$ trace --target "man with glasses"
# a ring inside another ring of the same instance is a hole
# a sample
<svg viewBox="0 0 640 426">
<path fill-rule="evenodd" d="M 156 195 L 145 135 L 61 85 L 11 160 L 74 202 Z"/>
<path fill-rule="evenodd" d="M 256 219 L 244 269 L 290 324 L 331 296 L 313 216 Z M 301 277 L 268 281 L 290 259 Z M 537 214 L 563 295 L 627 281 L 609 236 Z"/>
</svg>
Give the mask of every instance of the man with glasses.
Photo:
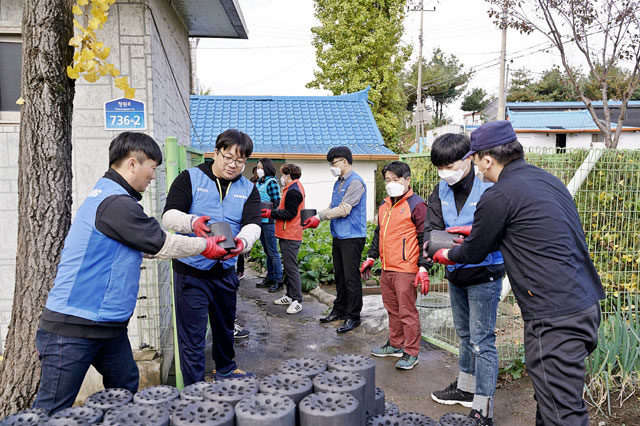
<svg viewBox="0 0 640 426">
<path fill-rule="evenodd" d="M 198 255 L 173 261 L 177 328 L 181 370 L 185 386 L 205 379 L 205 342 L 208 316 L 213 336 L 212 353 L 215 366 L 215 379 L 254 376 L 237 368 L 234 358 L 234 322 L 236 314 L 236 298 L 239 282 L 235 270 L 237 256 L 250 250 L 260 235 L 260 195 L 254 184 L 242 176 L 248 158 L 252 153 L 253 145 L 249 135 L 234 129 L 230 129 L 217 136 L 213 163 L 204 163 L 181 173 L 172 184 L 167 198 L 162 220 L 167 228 L 186 235 L 208 235 L 209 230 L 208 223 L 225 222 L 230 225 L 234 235 L 235 248 L 228 251 L 219 246 L 218 255 L 211 260 Z"/>
<path fill-rule="evenodd" d="M 363 180 L 352 168 L 352 154 L 349 148 L 345 146 L 338 146 L 330 149 L 327 156 L 331 172 L 338 179 L 334 185 L 331 203 L 328 209 L 323 210 L 306 221 L 303 228 L 316 228 L 322 220 L 331 220 L 330 228 L 333 238 L 332 251 L 334 271 L 337 295 L 331 313 L 327 316 L 320 319 L 320 323 L 327 323 L 339 320 L 344 320 L 343 324 L 336 329 L 337 333 L 345 333 L 352 330 L 360 325 L 360 314 L 362 307 L 362 286 L 359 267 L 367 233 L 366 214 L 366 186 Z"/>
</svg>

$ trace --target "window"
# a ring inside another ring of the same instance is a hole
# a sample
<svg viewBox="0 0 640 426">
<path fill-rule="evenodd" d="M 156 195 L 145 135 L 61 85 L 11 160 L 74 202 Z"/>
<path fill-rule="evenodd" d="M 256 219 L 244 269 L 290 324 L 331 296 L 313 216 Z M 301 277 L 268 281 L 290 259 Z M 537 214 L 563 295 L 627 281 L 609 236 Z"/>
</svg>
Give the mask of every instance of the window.
<svg viewBox="0 0 640 426">
<path fill-rule="evenodd" d="M 567 135 L 563 133 L 556 133 L 556 153 L 562 153 L 566 152 L 566 139 Z"/>
<path fill-rule="evenodd" d="M 602 142 L 603 144 L 604 140 L 604 135 L 601 133 L 596 133 L 592 134 L 592 143 Z"/>
<path fill-rule="evenodd" d="M 20 96 L 21 90 L 21 69 L 22 49 L 21 36 L 18 34 L 8 34 L 0 33 L 0 122 L 18 122 L 20 115 L 20 107 L 16 103 Z"/>
</svg>

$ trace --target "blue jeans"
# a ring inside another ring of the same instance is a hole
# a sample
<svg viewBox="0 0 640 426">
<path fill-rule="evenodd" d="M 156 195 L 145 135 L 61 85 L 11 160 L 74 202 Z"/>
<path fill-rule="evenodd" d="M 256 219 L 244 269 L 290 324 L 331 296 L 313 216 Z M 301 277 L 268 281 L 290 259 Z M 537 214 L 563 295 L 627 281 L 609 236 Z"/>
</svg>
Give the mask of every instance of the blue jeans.
<svg viewBox="0 0 640 426">
<path fill-rule="evenodd" d="M 277 239 L 275 236 L 275 223 L 261 223 L 261 231 L 260 239 L 266 256 L 267 274 L 266 278 L 270 281 L 281 282 L 283 275 L 280 253 L 278 252 Z"/>
<path fill-rule="evenodd" d="M 38 329 L 36 336 L 36 346 L 42 367 L 40 386 L 33 406 L 44 409 L 50 414 L 72 406 L 77 396 L 89 366 L 93 365 L 103 377 L 103 384 L 105 388 L 124 388 L 134 393 L 138 390 L 139 374 L 137 366 L 134 361 L 126 328 L 119 337 L 111 339 L 99 339 L 72 337 L 68 337 Z"/>
<path fill-rule="evenodd" d="M 498 356 L 495 344 L 495 327 L 498 305 L 502 284 L 502 278 L 491 282 L 475 284 L 465 287 L 459 286 L 449 283 L 449 290 L 454 324 L 460 341 L 459 348 L 459 371 L 475 376 L 476 381 L 475 394 L 491 398 L 494 396 L 498 372 Z"/>
</svg>

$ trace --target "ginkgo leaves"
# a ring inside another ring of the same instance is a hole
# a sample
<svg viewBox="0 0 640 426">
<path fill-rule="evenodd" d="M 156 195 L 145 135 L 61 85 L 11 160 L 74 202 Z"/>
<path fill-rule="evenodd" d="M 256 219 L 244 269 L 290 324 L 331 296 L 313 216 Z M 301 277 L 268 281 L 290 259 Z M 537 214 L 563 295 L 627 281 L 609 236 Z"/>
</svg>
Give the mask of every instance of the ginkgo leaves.
<svg viewBox="0 0 640 426">
<path fill-rule="evenodd" d="M 67 67 L 67 75 L 72 79 L 77 79 L 82 76 L 86 81 L 92 83 L 104 76 L 110 76 L 115 78 L 115 86 L 123 91 L 126 98 L 132 99 L 135 95 L 135 90 L 129 86 L 128 77 L 119 77 L 120 71 L 106 61 L 111 51 L 111 47 L 105 47 L 103 42 L 99 41 L 96 36 L 95 31 L 103 28 L 107 20 L 111 5 L 117 0 L 77 0 L 71 12 L 79 18 L 72 21 L 76 30 L 74 37 L 69 40 L 69 45 L 76 49 L 72 64 Z M 81 16 L 84 21 L 84 26 L 79 20 Z"/>
</svg>

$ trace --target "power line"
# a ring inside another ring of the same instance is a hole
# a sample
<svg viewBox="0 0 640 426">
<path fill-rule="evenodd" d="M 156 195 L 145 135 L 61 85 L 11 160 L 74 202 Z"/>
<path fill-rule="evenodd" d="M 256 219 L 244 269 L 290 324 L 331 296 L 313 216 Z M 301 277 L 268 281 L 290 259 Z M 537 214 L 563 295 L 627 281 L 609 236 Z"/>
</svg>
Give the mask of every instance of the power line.
<svg viewBox="0 0 640 426">
<path fill-rule="evenodd" d="M 202 149 L 203 145 L 202 141 L 195 127 L 191 117 L 190 110 L 182 96 L 180 96 L 180 88 L 171 63 L 168 56 L 160 31 L 157 24 L 153 10 L 147 3 L 136 3 L 146 6 L 150 12 L 154 26 L 156 30 L 165 58 L 171 74 L 180 99 L 184 107 L 192 129 L 198 140 Z"/>
<path fill-rule="evenodd" d="M 311 47 L 313 46 L 309 43 L 305 44 L 282 45 L 262 46 L 238 47 L 209 47 L 199 46 L 198 49 L 209 50 L 244 50 L 267 49 L 279 49 L 286 48 L 307 47 Z"/>
</svg>

